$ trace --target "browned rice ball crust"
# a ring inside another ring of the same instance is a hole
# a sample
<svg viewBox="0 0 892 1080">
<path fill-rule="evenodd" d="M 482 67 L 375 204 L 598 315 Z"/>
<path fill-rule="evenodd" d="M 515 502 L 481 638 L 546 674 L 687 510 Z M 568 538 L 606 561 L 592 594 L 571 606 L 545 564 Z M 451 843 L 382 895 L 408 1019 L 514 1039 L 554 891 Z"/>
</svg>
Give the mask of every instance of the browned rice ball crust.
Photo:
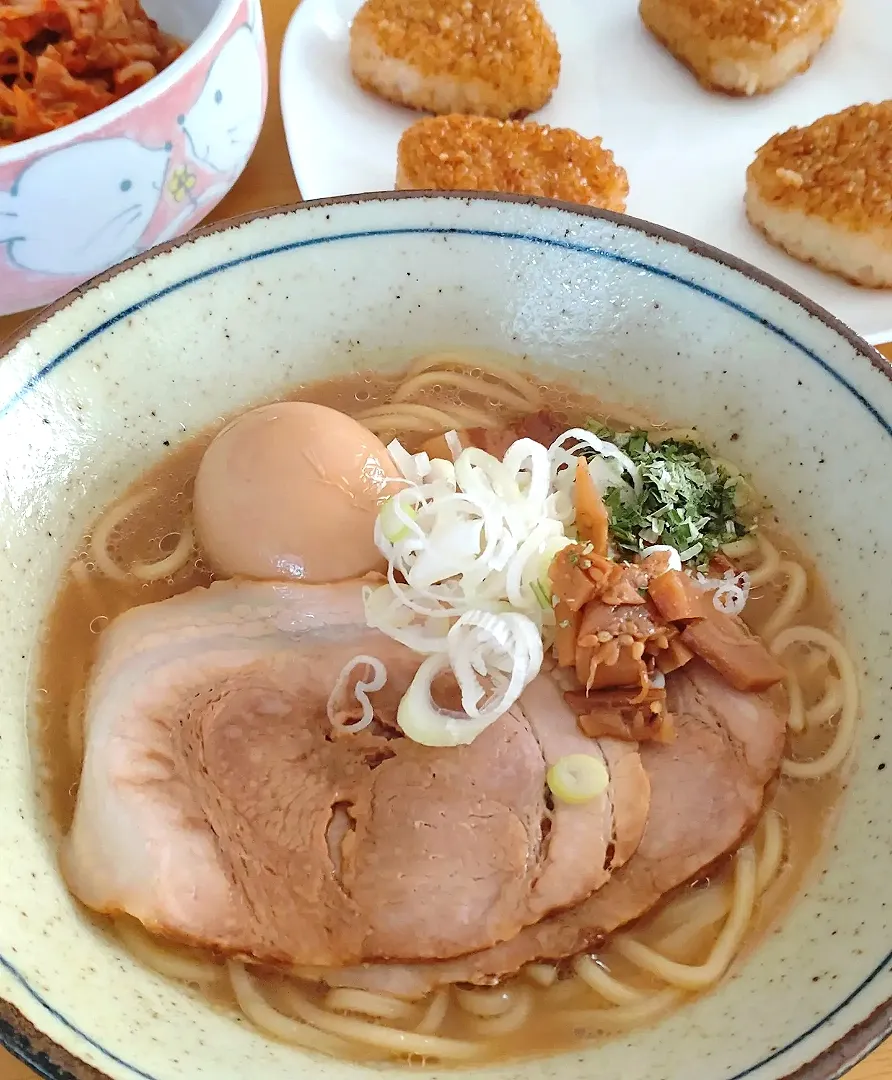
<svg viewBox="0 0 892 1080">
<path fill-rule="evenodd" d="M 397 183 L 398 189 L 492 191 L 535 195 L 624 212 L 629 183 L 624 169 L 617 165 L 611 152 L 602 147 L 600 138 L 586 139 L 570 129 L 549 127 L 531 123 L 454 115 L 421 119 L 405 131 L 398 146 Z"/>
<path fill-rule="evenodd" d="M 856 283 L 873 286 L 892 285 L 892 278 L 886 267 L 892 264 L 892 100 L 876 104 L 861 104 L 821 118 L 805 128 L 794 127 L 773 137 L 760 148 L 747 173 L 747 212 L 751 222 L 771 240 L 795 256 L 845 276 Z M 830 235 L 824 226 L 833 227 L 833 250 L 809 251 L 815 241 L 803 235 L 803 226 L 791 230 L 788 222 L 809 223 L 822 228 L 824 236 Z M 861 265 L 855 265 L 855 243 L 861 253 Z M 864 251 L 874 256 L 867 264 Z"/>
<path fill-rule="evenodd" d="M 825 218 L 858 230 L 892 226 L 892 104 L 891 100 L 878 104 L 861 104 L 819 119 L 807 127 L 795 127 L 774 136 L 761 147 L 747 173 L 747 181 L 756 185 L 762 198 L 786 209 L 796 209 Z"/>
<path fill-rule="evenodd" d="M 662 0 L 676 11 L 691 19 L 700 33 L 714 39 L 744 39 L 750 43 L 767 45 L 776 50 L 796 36 L 828 7 L 828 0 Z"/>
<path fill-rule="evenodd" d="M 351 64 L 355 78 L 363 88 L 396 103 L 416 109 L 440 113 L 461 112 L 507 117 L 527 115 L 546 104 L 557 84 L 560 71 L 560 54 L 555 37 L 534 0 L 366 0 L 354 19 L 351 29 Z"/>
<path fill-rule="evenodd" d="M 639 9 L 642 20 L 655 37 L 709 89 L 734 94 L 768 93 L 796 74 L 807 70 L 820 47 L 832 34 L 842 9 L 843 0 L 640 0 Z"/>
</svg>

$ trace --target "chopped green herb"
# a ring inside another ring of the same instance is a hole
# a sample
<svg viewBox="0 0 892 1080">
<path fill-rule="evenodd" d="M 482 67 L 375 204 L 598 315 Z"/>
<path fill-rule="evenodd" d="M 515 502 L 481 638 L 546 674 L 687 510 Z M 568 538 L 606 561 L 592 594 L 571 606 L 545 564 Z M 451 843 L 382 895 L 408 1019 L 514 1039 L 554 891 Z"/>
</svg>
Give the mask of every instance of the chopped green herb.
<svg viewBox="0 0 892 1080">
<path fill-rule="evenodd" d="M 704 448 L 690 441 L 667 440 L 654 447 L 650 444 L 645 431 L 614 432 L 591 420 L 587 426 L 599 437 L 620 447 L 638 468 L 642 482 L 641 495 L 634 495 L 628 487 L 610 487 L 604 495 L 604 502 L 609 514 L 611 537 L 616 548 L 628 553 L 636 553 L 653 544 L 669 545 L 679 552 L 683 561 L 694 561 L 703 566 L 722 546 L 744 537 L 749 529 L 738 517 L 735 502 L 736 487 L 739 479 L 714 463 Z"/>
</svg>

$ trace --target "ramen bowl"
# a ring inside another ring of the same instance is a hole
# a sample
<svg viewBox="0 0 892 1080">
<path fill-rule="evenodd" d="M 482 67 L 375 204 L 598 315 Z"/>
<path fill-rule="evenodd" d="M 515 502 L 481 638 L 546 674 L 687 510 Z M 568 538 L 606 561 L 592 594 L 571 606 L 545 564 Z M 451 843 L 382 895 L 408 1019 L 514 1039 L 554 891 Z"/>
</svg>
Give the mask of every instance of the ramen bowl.
<svg viewBox="0 0 892 1080">
<path fill-rule="evenodd" d="M 242 174 L 260 132 L 267 98 L 267 63 L 260 5 L 254 0 L 146 0 L 145 10 L 165 31 L 191 44 L 177 60 L 136 91 L 95 113 L 58 130 L 0 148 L 0 316 L 34 308 L 53 301 L 88 278 L 153 246 L 183 234 L 209 214 Z"/>
<path fill-rule="evenodd" d="M 178 241 L 118 268 L 50 309 L 9 344 L 0 368 L 0 535 L 0 637 L 4 662 L 0 676 L 0 866 L 0 1035 L 11 1049 L 48 1076 L 164 1080 L 181 1077 L 358 1080 L 367 1068 L 303 1052 L 263 1036 L 193 990 L 146 969 L 71 899 L 58 872 L 57 834 L 42 794 L 43 748 L 36 726 L 36 656 L 60 576 L 89 523 L 152 464 L 228 414 L 316 379 L 365 371 L 398 372 L 418 353 L 446 349 L 493 349 L 536 367 L 540 377 L 631 404 L 684 428 L 695 425 L 718 451 L 744 468 L 819 565 L 860 679 L 863 701 L 852 763 L 836 829 L 787 916 L 738 960 L 719 987 L 652 1025 L 561 1056 L 476 1069 L 492 1080 L 584 1080 L 594 1072 L 609 1080 L 687 1080 L 692 1070 L 722 1078 L 835 1077 L 877 1045 L 892 1025 L 892 933 L 886 883 L 892 861 L 889 783 L 892 583 L 886 566 L 892 523 L 885 487 L 892 442 L 892 382 L 886 362 L 845 327 L 774 280 L 694 241 L 629 218 L 530 199 L 389 194 L 340 199 L 251 216 Z"/>
</svg>

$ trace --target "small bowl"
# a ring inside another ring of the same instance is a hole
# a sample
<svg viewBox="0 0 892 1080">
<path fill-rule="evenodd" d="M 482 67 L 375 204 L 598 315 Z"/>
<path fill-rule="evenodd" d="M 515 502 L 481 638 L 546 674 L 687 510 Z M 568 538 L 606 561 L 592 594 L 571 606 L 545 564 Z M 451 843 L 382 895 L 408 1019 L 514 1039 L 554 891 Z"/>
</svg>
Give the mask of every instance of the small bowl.
<svg viewBox="0 0 892 1080">
<path fill-rule="evenodd" d="M 0 364 L 0 631 L 0 1039 L 53 1078 L 268 1080 L 364 1080 L 368 1068 L 310 1056 L 266 1038 L 188 989 L 149 971 L 85 915 L 63 886 L 56 862 L 56 837 L 39 792 L 41 753 L 33 728 L 34 654 L 62 572 L 91 519 L 164 455 L 230 413 L 310 380 L 371 368 L 393 372 L 426 350 L 477 347 L 533 357 L 544 376 L 632 404 L 682 428 L 695 424 L 717 451 L 747 470 L 818 563 L 861 678 L 863 694 L 856 763 L 834 833 L 795 906 L 715 990 L 657 1024 L 589 1050 L 475 1071 L 493 1080 L 688 1080 L 692 1074 L 732 1080 L 832 1080 L 876 1045 L 892 1027 L 892 817 L 889 813 L 892 776 L 892 671 L 889 464 L 892 454 L 892 377 L 880 355 L 806 299 L 743 263 L 663 229 L 613 214 L 520 198 L 390 194 L 341 199 L 256 215 L 192 236 L 115 270 L 46 312 L 19 335 Z"/>
<path fill-rule="evenodd" d="M 67 127 L 0 149 L 0 316 L 45 305 L 99 272 L 188 231 L 208 214 L 229 191 L 243 171 L 260 132 L 267 100 L 268 78 L 261 9 L 258 0 L 146 0 L 145 9 L 167 31 L 193 44 L 169 67 L 129 96 Z"/>
</svg>

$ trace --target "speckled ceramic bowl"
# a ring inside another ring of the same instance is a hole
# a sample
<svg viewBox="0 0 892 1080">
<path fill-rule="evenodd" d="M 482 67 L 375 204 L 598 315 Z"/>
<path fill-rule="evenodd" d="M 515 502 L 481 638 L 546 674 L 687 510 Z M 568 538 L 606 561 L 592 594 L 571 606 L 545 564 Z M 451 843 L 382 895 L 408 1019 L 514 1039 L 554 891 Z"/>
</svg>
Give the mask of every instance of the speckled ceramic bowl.
<svg viewBox="0 0 892 1080">
<path fill-rule="evenodd" d="M 267 65 L 259 0 L 143 0 L 144 9 L 165 30 L 190 44 L 185 53 L 160 74 L 127 97 L 67 127 L 0 149 L 0 316 L 49 303 L 89 277 L 192 228 L 216 206 L 241 175 L 259 135 L 267 100 Z"/>
<path fill-rule="evenodd" d="M 892 443 L 892 379 L 880 356 L 812 305 L 752 270 L 686 239 L 629 219 L 527 199 L 363 196 L 262 215 L 215 229 L 130 264 L 53 308 L 19 337 L 0 366 L 0 981 L 2 1038 L 49 1076 L 157 1080 L 355 1080 L 367 1070 L 298 1053 L 213 1010 L 196 994 L 148 972 L 85 920 L 59 880 L 52 834 L 39 796 L 39 752 L 29 733 L 34 654 L 60 572 L 87 521 L 158 457 L 223 415 L 303 381 L 377 364 L 395 368 L 420 350 L 481 345 L 535 357 L 564 380 L 644 407 L 681 426 L 696 422 L 717 446 L 747 468 L 820 561 L 863 678 L 864 707 L 855 770 L 833 847 L 790 917 L 716 991 L 658 1025 L 590 1052 L 484 1072 L 494 1080 L 687 1080 L 691 1077 L 829 1080 L 877 1044 L 892 1022 L 892 731 L 884 721 L 892 711 L 892 513 L 887 492 Z"/>
</svg>

